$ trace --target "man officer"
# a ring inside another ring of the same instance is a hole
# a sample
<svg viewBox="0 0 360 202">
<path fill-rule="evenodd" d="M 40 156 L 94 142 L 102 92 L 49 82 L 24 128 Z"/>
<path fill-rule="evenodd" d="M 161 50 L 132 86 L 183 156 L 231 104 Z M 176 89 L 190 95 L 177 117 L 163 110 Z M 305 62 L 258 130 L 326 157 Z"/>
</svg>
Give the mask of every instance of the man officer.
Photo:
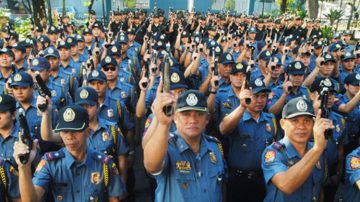
<svg viewBox="0 0 360 202">
<path fill-rule="evenodd" d="M 79 105 L 69 105 L 60 109 L 59 116 L 59 121 L 54 132 L 59 132 L 65 148 L 55 152 L 46 153 L 38 165 L 33 178 L 31 174 L 30 164 L 34 158 L 34 151 L 37 145 L 35 140 L 31 151 L 22 141 L 14 143 L 14 157 L 18 163 L 19 175 L 19 185 L 21 196 L 24 201 L 40 201 L 47 191 L 51 191 L 54 197 L 55 201 L 119 201 L 118 197 L 123 193 L 123 188 L 118 171 L 115 164 L 110 158 L 103 154 L 87 147 L 86 140 L 90 132 L 89 125 L 89 117 L 87 111 Z M 19 154 L 30 153 L 29 162 L 23 165 L 19 159 Z M 51 186 L 51 190 L 47 189 Z"/>
<path fill-rule="evenodd" d="M 209 119 L 206 98 L 203 94 L 195 90 L 188 90 L 181 94 L 177 101 L 174 116 L 166 116 L 163 110 L 164 106 L 170 105 L 176 100 L 168 93 L 161 93 L 159 89 L 153 105 L 153 112 L 158 121 L 156 129 L 157 133 L 153 133 L 148 142 L 144 147 L 144 164 L 147 171 L 154 176 L 157 182 L 155 201 L 222 201 L 222 196 L 221 191 L 224 172 L 224 164 L 223 159 L 218 141 L 214 138 L 203 134 L 204 130 Z M 178 130 L 169 134 L 169 129 L 173 120 L 174 120 Z"/>
<path fill-rule="evenodd" d="M 320 196 L 321 187 L 323 180 L 325 167 L 323 153 L 327 145 L 327 141 L 324 134 L 326 130 L 334 128 L 331 119 L 321 118 L 321 110 L 319 110 L 315 119 L 314 110 L 312 104 L 307 100 L 301 97 L 290 100 L 285 106 L 282 113 L 282 118 L 280 122 L 285 134 L 284 138 L 279 141 L 274 143 L 266 148 L 262 156 L 262 167 L 267 188 L 267 194 L 264 201 L 318 201 Z M 309 141 L 313 134 L 314 144 Z"/>
</svg>

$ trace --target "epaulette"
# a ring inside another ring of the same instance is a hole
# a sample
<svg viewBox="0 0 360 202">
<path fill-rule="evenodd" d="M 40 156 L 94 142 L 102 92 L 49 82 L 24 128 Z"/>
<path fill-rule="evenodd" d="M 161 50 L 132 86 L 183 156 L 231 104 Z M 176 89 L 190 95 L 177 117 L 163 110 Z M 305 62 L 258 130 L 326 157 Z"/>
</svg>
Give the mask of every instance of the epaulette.
<svg viewBox="0 0 360 202">
<path fill-rule="evenodd" d="M 92 158 L 93 156 L 93 159 L 100 161 L 106 164 L 110 161 L 110 157 L 109 157 L 106 155 L 102 153 L 98 152 L 94 152 Z"/>
<path fill-rule="evenodd" d="M 63 151 L 59 150 L 60 151 L 49 152 L 44 155 L 46 159 L 46 160 L 51 161 L 57 160 L 65 157 L 65 155 Z"/>
<path fill-rule="evenodd" d="M 177 140 L 177 136 L 175 134 L 171 133 L 169 133 L 168 140 L 169 143 L 175 143 Z"/>
<path fill-rule="evenodd" d="M 206 139 L 216 143 L 221 143 L 216 137 L 207 135 L 204 135 L 204 136 Z"/>
<path fill-rule="evenodd" d="M 271 113 L 263 113 L 265 117 L 270 118 L 268 119 L 277 118 Z"/>
<path fill-rule="evenodd" d="M 274 142 L 272 145 L 273 148 L 279 151 L 283 150 L 284 149 L 284 145 L 278 142 Z"/>
</svg>

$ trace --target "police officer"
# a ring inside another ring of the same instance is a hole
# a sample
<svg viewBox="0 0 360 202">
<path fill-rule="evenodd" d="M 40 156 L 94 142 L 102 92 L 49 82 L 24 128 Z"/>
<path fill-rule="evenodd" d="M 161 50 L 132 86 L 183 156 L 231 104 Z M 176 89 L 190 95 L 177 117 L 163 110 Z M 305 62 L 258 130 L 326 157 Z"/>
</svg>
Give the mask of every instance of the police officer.
<svg viewBox="0 0 360 202">
<path fill-rule="evenodd" d="M 324 134 L 325 130 L 334 128 L 330 119 L 321 118 L 321 111 L 318 112 L 315 119 L 314 110 L 312 104 L 304 98 L 299 97 L 293 99 L 285 105 L 282 114 L 282 118 L 280 122 L 285 134 L 284 138 L 279 141 L 267 147 L 263 153 L 262 158 L 262 167 L 267 187 L 267 194 L 264 201 L 318 201 L 320 198 L 320 194 L 324 173 L 324 164 L 323 153 L 327 145 L 327 141 Z M 308 142 L 313 133 L 314 143 Z"/>
<path fill-rule="evenodd" d="M 150 174 L 154 176 L 157 182 L 156 196 L 155 201 L 222 201 L 222 196 L 221 189 L 224 178 L 224 164 L 218 141 L 211 137 L 204 135 L 203 132 L 208 121 L 209 117 L 206 101 L 206 97 L 198 91 L 194 90 L 189 90 L 181 94 L 177 101 L 174 116 L 167 116 L 163 111 L 163 107 L 176 101 L 170 94 L 158 92 L 153 107 L 154 115 L 158 119 L 158 123 L 156 127 L 156 133 L 153 133 L 148 142 L 144 148 L 144 162 L 145 168 Z M 169 127 L 174 119 L 178 130 L 169 136 Z"/>
<path fill-rule="evenodd" d="M 54 196 L 54 201 L 72 201 L 76 200 L 87 201 L 119 201 L 119 197 L 124 191 L 116 165 L 109 157 L 88 147 L 86 141 L 90 132 L 89 125 L 89 117 L 87 111 L 83 108 L 77 105 L 70 105 L 61 109 L 59 113 L 59 121 L 54 131 L 59 133 L 66 147 L 56 152 L 48 153 L 43 157 L 36 170 L 34 177 L 32 178 L 29 164 L 33 161 L 34 151 L 37 145 L 37 141 L 35 141 L 31 151 L 27 147 L 22 141 L 18 142 L 14 145 L 14 157 L 19 166 L 19 182 L 20 192 L 23 199 L 34 201 L 39 201 L 46 192 L 52 192 Z M 28 164 L 22 164 L 19 159 L 19 154 L 30 153 L 30 158 Z"/>
<path fill-rule="evenodd" d="M 14 54 L 14 60 L 15 72 L 24 71 L 26 71 L 28 66 L 28 64 L 25 58 L 26 58 L 26 48 L 20 43 L 16 43 L 18 44 L 15 44 L 11 47 Z"/>
<path fill-rule="evenodd" d="M 284 105 L 290 100 L 297 97 L 303 97 L 308 99 L 310 93 L 308 89 L 301 84 L 303 83 L 306 71 L 305 66 L 302 62 L 298 61 L 294 61 L 288 65 L 286 72 L 288 79 L 281 85 L 274 88 L 269 96 L 269 99 L 267 105 L 269 112 L 274 114 L 279 115 Z"/>
<path fill-rule="evenodd" d="M 338 95 L 338 99 L 335 103 L 334 109 L 343 115 L 345 119 L 346 123 L 346 136 L 347 140 L 344 143 L 345 154 L 348 154 L 359 146 L 358 138 L 359 140 L 359 133 L 360 129 L 358 124 L 360 117 L 360 102 L 359 104 L 360 97 L 360 93 L 359 89 L 360 83 L 360 74 L 353 73 L 349 75 L 345 78 L 344 83 L 345 93 Z"/>
<path fill-rule="evenodd" d="M 360 200 L 360 147 L 358 147 L 349 154 L 347 155 L 346 160 L 345 168 L 346 168 L 345 180 L 345 184 L 343 197 L 341 200 L 345 202 L 358 201 Z"/>
<path fill-rule="evenodd" d="M 28 73 L 24 72 L 19 72 L 21 73 L 17 73 L 13 76 L 11 86 L 13 90 L 13 94 L 16 101 L 16 110 L 18 114 L 21 109 L 24 111 L 26 119 L 28 123 L 29 129 L 32 134 L 36 136 L 40 143 L 40 154 L 44 154 L 45 152 L 57 150 L 60 148 L 55 145 L 45 141 L 41 138 L 40 131 L 40 126 L 42 117 L 40 110 L 38 110 L 36 103 L 36 98 L 34 95 L 34 83 L 32 77 Z M 57 119 L 57 115 L 54 110 L 53 110 L 48 113 L 52 113 L 52 123 L 56 123 Z"/>
<path fill-rule="evenodd" d="M 228 154 L 229 178 L 227 189 L 227 201 L 262 201 L 265 195 L 265 188 L 261 170 L 261 152 L 277 138 L 276 118 L 271 114 L 262 111 L 266 105 L 267 98 L 270 91 L 259 77 L 248 85 L 252 90 L 245 89 L 245 81 L 242 85 L 240 93 L 240 105 L 224 118 L 220 124 L 220 133 L 224 135 L 229 135 L 229 150 Z"/>
<path fill-rule="evenodd" d="M 4 48 L 0 50 L 0 59 L 1 57 L 0 64 L 0 81 L 6 83 L 7 81 L 12 75 L 14 71 L 14 70 L 12 67 L 12 63 L 14 59 L 14 54 L 11 50 L 7 48 Z"/>
<path fill-rule="evenodd" d="M 0 190 L 2 194 L 0 194 L 0 202 L 4 202 L 9 201 L 19 202 L 21 201 L 20 196 L 18 185 L 18 173 L 14 167 L 7 161 L 1 157 L 0 158 Z"/>
</svg>

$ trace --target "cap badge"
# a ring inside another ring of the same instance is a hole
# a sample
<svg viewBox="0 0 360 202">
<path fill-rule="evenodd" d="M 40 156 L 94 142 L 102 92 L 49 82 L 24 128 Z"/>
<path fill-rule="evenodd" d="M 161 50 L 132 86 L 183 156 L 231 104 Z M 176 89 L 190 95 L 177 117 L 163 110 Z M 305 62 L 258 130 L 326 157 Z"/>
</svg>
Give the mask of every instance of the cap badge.
<svg viewBox="0 0 360 202">
<path fill-rule="evenodd" d="M 243 69 L 243 64 L 242 63 L 238 63 L 236 66 L 236 69 L 241 70 Z"/>
<path fill-rule="evenodd" d="M 160 40 L 158 43 L 158 46 L 162 46 L 163 44 Z"/>
<path fill-rule="evenodd" d="M 67 41 L 67 43 L 72 43 L 73 42 L 72 38 L 68 38 Z"/>
<path fill-rule="evenodd" d="M 53 27 L 51 27 L 51 31 L 55 31 L 55 28 Z"/>
<path fill-rule="evenodd" d="M 294 66 L 296 70 L 297 68 L 298 70 L 301 69 L 302 66 L 301 65 L 299 62 L 296 62 Z"/>
<path fill-rule="evenodd" d="M 257 87 L 259 87 L 263 86 L 263 84 L 262 80 L 258 78 L 259 79 L 254 80 L 256 81 L 254 82 Z"/>
<path fill-rule="evenodd" d="M 65 122 L 70 122 L 74 120 L 75 118 L 75 111 L 74 113 L 73 109 L 69 108 L 67 109 L 66 109 L 63 115 L 63 118 Z"/>
<path fill-rule="evenodd" d="M 122 34 L 122 36 L 120 36 L 120 40 L 123 41 L 125 40 L 125 38 Z"/>
<path fill-rule="evenodd" d="M 80 94 L 80 98 L 83 99 L 87 99 L 89 94 L 87 90 L 86 89 L 82 89 L 84 90 L 81 90 Z"/>
<path fill-rule="evenodd" d="M 195 94 L 192 93 L 188 95 L 186 99 L 186 103 L 190 106 L 194 106 L 198 103 L 198 99 Z"/>
<path fill-rule="evenodd" d="M 346 52 L 345 55 L 346 57 L 350 57 L 352 55 L 348 52 Z"/>
<path fill-rule="evenodd" d="M 17 82 L 21 81 L 22 78 L 20 74 L 16 74 L 14 77 L 14 81 Z"/>
<path fill-rule="evenodd" d="M 325 57 L 327 59 L 331 59 L 331 57 L 328 53 Z"/>
<path fill-rule="evenodd" d="M 179 77 L 178 73 L 174 72 L 171 76 L 171 82 L 176 83 L 178 83 L 180 80 L 180 75 Z"/>
<path fill-rule="evenodd" d="M 306 102 L 303 100 L 299 100 L 296 105 L 297 110 L 303 112 L 307 111 L 308 107 Z"/>
<path fill-rule="evenodd" d="M 111 50 L 114 54 L 115 53 L 119 50 L 114 46 L 111 48 Z"/>
<path fill-rule="evenodd" d="M 52 54 L 53 52 L 54 54 L 54 49 L 50 48 L 49 47 L 48 53 Z"/>
<path fill-rule="evenodd" d="M 94 77 L 98 77 L 99 76 L 99 72 L 96 70 L 94 70 L 91 75 Z"/>
<path fill-rule="evenodd" d="M 226 57 L 227 60 L 232 60 L 232 56 L 229 54 L 227 54 Z"/>
<path fill-rule="evenodd" d="M 213 46 L 217 45 L 215 43 L 215 41 L 211 41 L 211 45 Z"/>
<path fill-rule="evenodd" d="M 360 80 L 360 74 L 356 74 L 355 78 L 358 80 Z"/>
<path fill-rule="evenodd" d="M 336 48 L 341 48 L 340 44 L 336 44 Z"/>
<path fill-rule="evenodd" d="M 221 52 L 221 50 L 219 46 L 218 45 L 215 49 L 216 54 L 217 53 Z"/>
<path fill-rule="evenodd" d="M 33 66 L 35 66 L 39 65 L 39 60 L 38 59 L 34 59 L 32 63 Z"/>
<path fill-rule="evenodd" d="M 266 56 L 270 56 L 271 55 L 269 51 L 266 51 L 266 54 L 265 52 Z"/>
<path fill-rule="evenodd" d="M 64 40 L 63 42 L 62 40 L 60 43 L 61 46 L 64 46 L 65 44 Z"/>
<path fill-rule="evenodd" d="M 105 59 L 106 64 L 107 63 L 111 63 L 111 59 L 108 55 Z"/>
</svg>

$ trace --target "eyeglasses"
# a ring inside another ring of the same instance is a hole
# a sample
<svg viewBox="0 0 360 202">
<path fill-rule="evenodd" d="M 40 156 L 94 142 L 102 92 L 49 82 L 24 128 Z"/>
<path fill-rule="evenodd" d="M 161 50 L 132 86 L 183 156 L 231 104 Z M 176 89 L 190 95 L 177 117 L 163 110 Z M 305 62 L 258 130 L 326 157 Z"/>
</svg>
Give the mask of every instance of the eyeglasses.
<svg viewBox="0 0 360 202">
<path fill-rule="evenodd" d="M 103 70 L 106 72 L 110 70 L 113 71 L 117 70 L 116 69 L 116 67 L 112 66 L 106 66 L 108 67 L 103 67 Z"/>
</svg>

